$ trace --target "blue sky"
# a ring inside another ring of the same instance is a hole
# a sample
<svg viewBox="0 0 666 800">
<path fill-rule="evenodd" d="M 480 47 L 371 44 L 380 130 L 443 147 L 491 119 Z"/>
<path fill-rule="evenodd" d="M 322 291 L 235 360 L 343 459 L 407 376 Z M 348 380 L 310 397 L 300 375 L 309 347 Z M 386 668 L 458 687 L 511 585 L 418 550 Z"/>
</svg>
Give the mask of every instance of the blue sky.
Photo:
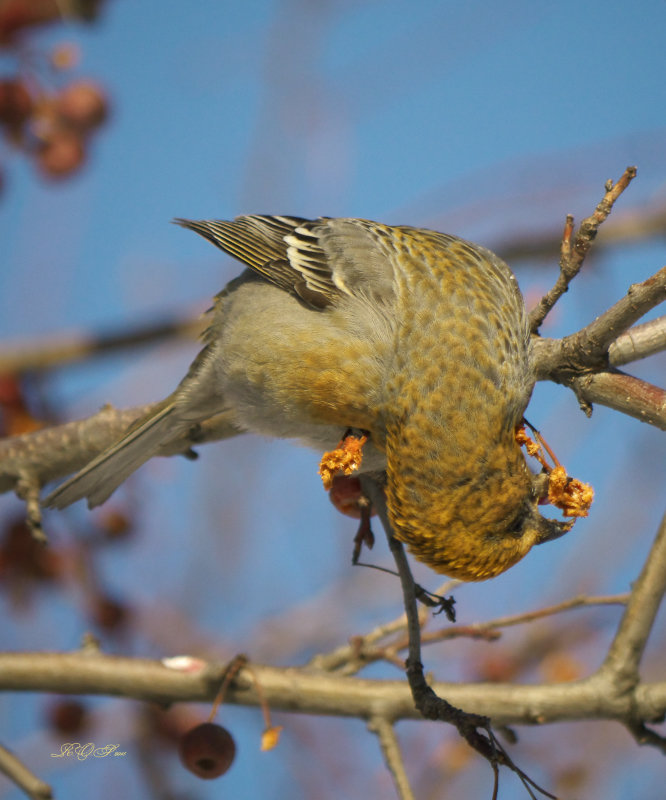
<svg viewBox="0 0 666 800">
<path fill-rule="evenodd" d="M 228 217 L 247 212 L 353 216 L 434 227 L 495 247 L 517 235 L 560 230 L 565 213 L 590 214 L 608 178 L 617 178 L 628 164 L 637 164 L 640 175 L 618 205 L 618 212 L 663 202 L 666 176 L 665 54 L 666 6 L 663 2 L 438 2 L 256 1 L 191 3 L 110 0 L 96 27 L 57 27 L 34 39 L 42 48 L 67 39 L 80 43 L 84 59 L 76 74 L 92 76 L 108 89 L 114 111 L 92 145 L 89 165 L 78 177 L 56 186 L 44 184 L 26 162 L 3 151 L 8 186 L 0 202 L 1 337 L 15 342 L 78 330 L 99 331 L 198 311 L 240 268 L 194 235 L 168 223 L 173 217 Z M 277 648 L 270 628 L 285 632 L 304 604 L 327 610 L 341 595 L 352 600 L 312 637 L 310 648 L 332 646 L 398 612 L 397 585 L 347 567 L 353 524 L 334 513 L 317 480 L 317 453 L 249 437 L 205 448 L 198 463 L 159 460 L 144 469 L 117 502 L 139 497 L 141 534 L 135 546 L 109 555 L 104 565 L 109 585 L 145 611 L 166 605 L 192 617 L 226 654 L 247 649 L 257 660 L 296 662 L 309 646 Z M 583 591 L 623 591 L 637 572 L 661 513 L 663 434 L 600 407 L 588 422 L 565 389 L 540 385 L 529 410 L 572 474 L 594 483 L 598 498 L 591 519 L 491 583 L 465 589 L 458 600 L 466 620 L 523 610 Z M 107 400 L 123 406 L 160 398 L 175 386 L 197 349 L 186 342 L 64 370 L 49 377 L 49 393 L 71 419 L 92 412 Z M 553 315 L 548 335 L 572 332 L 620 297 L 631 282 L 646 278 L 665 262 L 662 242 L 621 248 L 588 267 Z M 243 753 L 223 787 L 232 796 L 308 796 L 292 773 L 299 761 L 294 737 L 282 757 L 267 756 L 268 786 L 260 785 L 250 731 L 258 727 L 256 712 L 229 710 L 243 734 Z M 40 638 L 31 644 L 19 621 L 11 631 L 11 647 L 74 648 L 86 624 L 64 600 L 54 609 L 40 610 Z M 381 766 L 373 741 L 355 729 L 366 762 L 349 767 L 365 797 L 381 797 Z M 554 263 L 516 267 L 525 294 L 537 296 L 556 277 Z M 646 774 L 646 799 L 659 756 L 634 750 L 630 757 Z M 71 769 L 61 776 L 72 798 L 92 773 Z M 134 645 L 157 655 L 184 642 L 158 639 Z M 223 789 L 190 784 L 180 774 L 176 783 L 207 799 Z M 654 382 L 663 381 L 664 360 L 636 368 Z M 15 718 L 26 712 L 19 699 L 6 706 Z M 144 796 L 128 772 L 128 797 Z M 388 562 L 381 543 L 374 554 L 378 563 Z M 10 71 L 12 60 L 0 56 L 0 69 Z M 432 587 L 433 576 L 421 570 L 419 576 Z M 20 735 L 28 736 L 29 725 L 16 723 Z M 610 785 L 603 796 L 621 798 Z M 347 732 L 340 722 L 324 729 Z"/>
</svg>

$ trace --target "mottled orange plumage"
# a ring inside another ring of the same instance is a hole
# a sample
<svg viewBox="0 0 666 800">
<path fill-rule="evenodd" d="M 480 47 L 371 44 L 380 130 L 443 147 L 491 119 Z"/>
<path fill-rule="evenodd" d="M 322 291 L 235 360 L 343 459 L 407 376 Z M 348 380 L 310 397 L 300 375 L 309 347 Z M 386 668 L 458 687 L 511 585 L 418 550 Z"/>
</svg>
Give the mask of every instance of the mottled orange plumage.
<svg viewBox="0 0 666 800">
<path fill-rule="evenodd" d="M 91 506 L 103 502 L 128 474 L 195 423 L 222 413 L 230 436 L 246 430 L 302 440 L 322 450 L 331 450 L 350 427 L 368 432 L 362 469 L 386 469 L 388 512 L 396 534 L 415 555 L 437 571 L 470 581 L 493 577 L 519 560 L 533 545 L 562 534 L 564 528 L 538 514 L 535 484 L 514 436 L 535 383 L 525 309 L 515 278 L 507 266 L 490 251 L 449 235 L 407 227 L 391 227 L 364 220 L 249 216 L 232 221 L 180 221 L 250 267 L 217 296 L 205 347 L 176 391 L 120 440 L 52 494 L 48 502 L 61 507 L 85 495 Z"/>
</svg>

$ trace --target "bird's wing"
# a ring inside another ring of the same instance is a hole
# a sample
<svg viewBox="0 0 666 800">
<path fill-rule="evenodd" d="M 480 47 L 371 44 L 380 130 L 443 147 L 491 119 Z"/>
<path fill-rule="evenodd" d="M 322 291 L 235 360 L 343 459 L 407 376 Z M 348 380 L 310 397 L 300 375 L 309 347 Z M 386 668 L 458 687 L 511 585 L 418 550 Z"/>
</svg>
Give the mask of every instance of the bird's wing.
<svg viewBox="0 0 666 800">
<path fill-rule="evenodd" d="M 275 285 L 297 296 L 313 308 L 322 309 L 334 303 L 342 295 L 371 296 L 377 300 L 387 299 L 393 292 L 393 273 L 390 255 L 390 228 L 366 220 L 320 218 L 316 220 L 307 220 L 299 217 L 246 215 L 232 221 L 216 220 L 196 221 L 177 219 L 176 223 L 195 231 Z"/>
</svg>

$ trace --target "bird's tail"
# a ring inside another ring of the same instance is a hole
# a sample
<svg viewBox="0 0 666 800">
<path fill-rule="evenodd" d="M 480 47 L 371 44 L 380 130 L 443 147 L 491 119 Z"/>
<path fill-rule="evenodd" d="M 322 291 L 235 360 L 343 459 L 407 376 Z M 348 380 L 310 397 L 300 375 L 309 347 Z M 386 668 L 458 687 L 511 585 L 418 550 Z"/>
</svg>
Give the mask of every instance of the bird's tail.
<svg viewBox="0 0 666 800">
<path fill-rule="evenodd" d="M 61 509 L 82 498 L 87 498 L 89 509 L 102 504 L 126 478 L 157 453 L 161 446 L 168 441 L 177 437 L 190 424 L 178 419 L 175 402 L 169 397 L 162 407 L 150 413 L 133 424 L 121 439 L 101 453 L 83 468 L 47 496 L 43 502 L 44 506 Z"/>
</svg>

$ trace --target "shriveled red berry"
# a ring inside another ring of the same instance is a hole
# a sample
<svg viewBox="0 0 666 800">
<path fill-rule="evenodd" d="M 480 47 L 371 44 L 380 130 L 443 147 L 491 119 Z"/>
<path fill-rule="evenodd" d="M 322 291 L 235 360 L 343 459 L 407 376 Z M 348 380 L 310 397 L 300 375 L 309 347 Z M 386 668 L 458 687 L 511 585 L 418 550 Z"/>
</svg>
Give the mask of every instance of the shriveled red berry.
<svg viewBox="0 0 666 800">
<path fill-rule="evenodd" d="M 129 608 L 122 603 L 107 595 L 100 595 L 94 599 L 92 615 L 95 622 L 99 627 L 109 631 L 121 629 L 127 622 L 129 615 Z"/>
<path fill-rule="evenodd" d="M 60 700 L 49 707 L 47 715 L 50 728 L 55 732 L 65 735 L 74 735 L 79 733 L 85 727 L 86 717 L 86 708 L 81 702 L 74 700 Z"/>
<path fill-rule="evenodd" d="M 30 94 L 24 84 L 19 79 L 6 79 L 0 81 L 0 122 L 4 123 L 14 128 L 20 127 L 31 114 L 33 109 L 33 102 Z"/>
<path fill-rule="evenodd" d="M 65 177 L 81 167 L 85 159 L 85 150 L 83 141 L 79 135 L 71 131 L 63 130 L 53 131 L 47 140 L 43 142 L 37 153 L 37 163 L 42 173 L 49 178 L 60 178 Z"/>
<path fill-rule="evenodd" d="M 105 94 L 98 85 L 90 81 L 79 81 L 64 88 L 55 99 L 55 110 L 67 123 L 83 131 L 89 130 L 101 124 L 107 116 L 108 104 Z"/>
<path fill-rule="evenodd" d="M 4 44 L 11 42 L 17 33 L 30 26 L 44 24 L 62 19 L 62 10 L 56 0 L 4 0 L 0 5 L 0 43 Z"/>
<path fill-rule="evenodd" d="M 24 517 L 16 517 L 7 521 L 0 533 L 0 578 L 15 579 L 24 583 L 29 579 L 39 582 L 50 582 L 62 576 L 63 560 L 60 553 L 52 546 L 46 547 L 35 539 L 29 529 Z"/>
<path fill-rule="evenodd" d="M 103 532 L 106 539 L 111 540 L 115 540 L 125 538 L 131 534 L 132 530 L 132 522 L 128 516 L 121 511 L 112 509 L 104 514 L 99 521 L 100 528 Z"/>
<path fill-rule="evenodd" d="M 360 481 L 358 477 L 341 475 L 335 475 L 332 479 L 332 485 L 329 491 L 329 498 L 335 507 L 342 513 L 353 518 L 360 519 L 362 508 L 367 505 L 367 500 L 362 490 Z"/>
<path fill-rule="evenodd" d="M 234 740 L 228 730 L 214 723 L 207 722 L 199 725 L 188 731 L 181 739 L 179 745 L 179 755 L 184 766 L 193 773 L 203 779 L 214 779 L 227 772 L 235 757 L 236 747 Z"/>
</svg>

